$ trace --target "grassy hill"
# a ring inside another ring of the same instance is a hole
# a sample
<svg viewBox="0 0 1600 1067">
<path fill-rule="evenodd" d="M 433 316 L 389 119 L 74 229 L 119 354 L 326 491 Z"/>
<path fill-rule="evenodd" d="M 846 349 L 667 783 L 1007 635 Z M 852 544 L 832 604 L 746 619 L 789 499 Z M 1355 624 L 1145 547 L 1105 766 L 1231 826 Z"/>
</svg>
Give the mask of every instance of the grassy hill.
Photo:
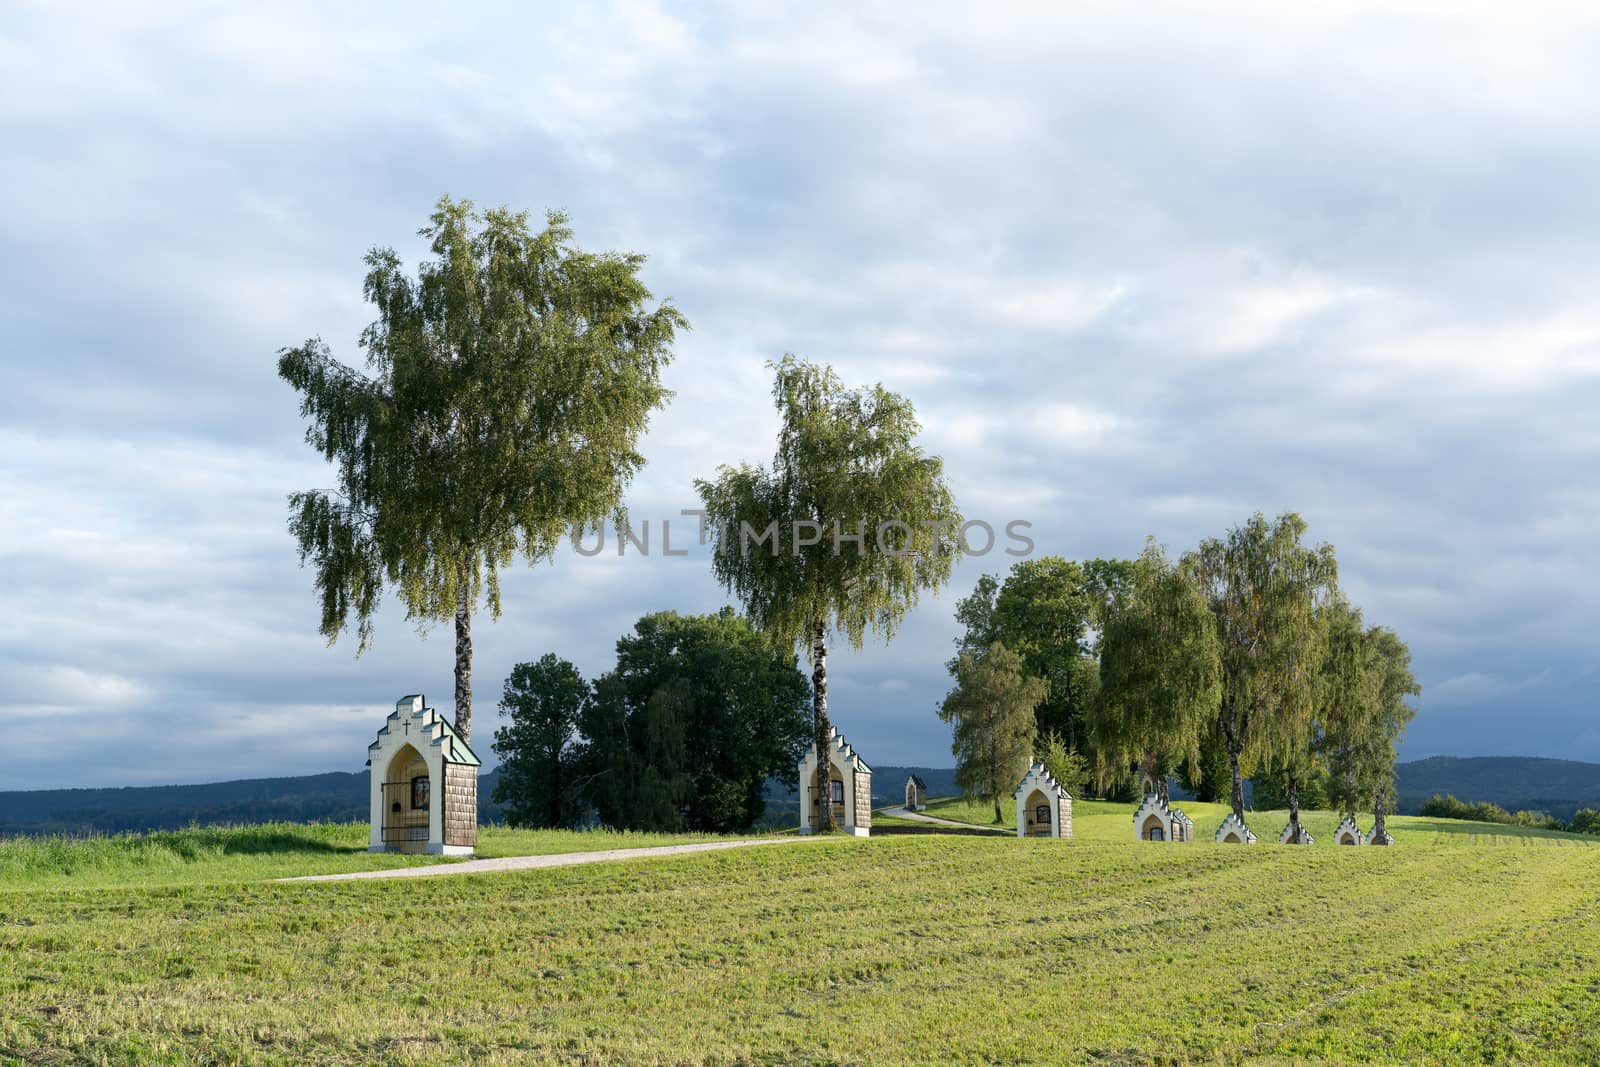
<svg viewBox="0 0 1600 1067">
<path fill-rule="evenodd" d="M 158 846 L 37 839 L 0 844 L 0 1062 L 894 1063 L 1587 1063 L 1600 1055 L 1600 844 L 1512 827 L 1395 817 L 1396 849 L 1133 843 L 1129 806 L 1079 803 L 1073 841 L 910 834 L 861 840 L 839 837 L 680 858 L 440 879 L 311 884 L 267 883 L 266 876 L 409 860 L 365 855 L 363 826 L 199 831 L 166 835 Z M 487 849 L 606 847 L 607 836 L 549 833 L 520 840 L 485 832 Z M 1221 811 L 1186 804 L 1203 831 Z M 98 850 L 98 860 L 70 872 L 76 850 Z M 1255 828 L 1276 834 L 1275 819 L 1261 814 Z"/>
</svg>

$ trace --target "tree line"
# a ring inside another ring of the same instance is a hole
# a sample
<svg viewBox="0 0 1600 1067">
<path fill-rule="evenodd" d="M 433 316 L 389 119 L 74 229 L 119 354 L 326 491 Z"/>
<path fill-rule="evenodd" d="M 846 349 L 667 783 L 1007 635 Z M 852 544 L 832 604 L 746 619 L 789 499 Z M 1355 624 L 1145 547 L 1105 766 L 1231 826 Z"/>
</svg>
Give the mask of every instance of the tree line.
<svg viewBox="0 0 1600 1067">
<path fill-rule="evenodd" d="M 1578 808 L 1570 819 L 1562 820 L 1545 811 L 1522 810 L 1511 812 L 1501 805 L 1486 801 L 1469 802 L 1460 800 L 1452 794 L 1435 794 L 1422 805 L 1419 812 L 1421 816 L 1533 827 L 1581 834 L 1600 835 L 1600 808 Z"/>
<path fill-rule="evenodd" d="M 1017 563 L 1003 581 L 985 574 L 956 609 L 964 630 L 949 669 L 956 682 L 939 713 L 955 726 L 954 751 L 963 788 L 998 805 L 1034 758 L 1043 761 L 1065 784 L 1092 785 L 1110 796 L 1168 795 L 1168 777 L 1178 776 L 1205 800 L 1227 796 L 1235 815 L 1245 818 L 1244 781 L 1254 773 L 1259 796 L 1278 788 L 1290 813 L 1291 841 L 1301 840 L 1299 815 L 1306 786 L 1314 780 L 1330 805 L 1347 814 L 1371 809 L 1379 836 L 1393 804 L 1396 745 L 1415 711 L 1407 699 L 1420 693 L 1405 643 L 1389 628 L 1369 625 L 1339 587 L 1334 547 L 1305 542 L 1306 522 L 1289 512 L 1270 521 L 1260 514 L 1174 559 L 1152 539 L 1136 559 L 1074 562 L 1054 556 Z"/>
</svg>

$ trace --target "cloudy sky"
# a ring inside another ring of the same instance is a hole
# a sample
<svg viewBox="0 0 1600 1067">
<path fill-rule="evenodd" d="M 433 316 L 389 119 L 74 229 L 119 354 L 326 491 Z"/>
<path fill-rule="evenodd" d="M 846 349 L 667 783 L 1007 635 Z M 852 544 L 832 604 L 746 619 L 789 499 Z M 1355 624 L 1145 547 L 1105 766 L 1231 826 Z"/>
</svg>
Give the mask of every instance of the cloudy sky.
<svg viewBox="0 0 1600 1067">
<path fill-rule="evenodd" d="M 439 194 L 571 214 L 580 245 L 648 254 L 647 283 L 693 320 L 667 376 L 677 395 L 643 442 L 651 463 L 628 497 L 635 517 L 670 517 L 695 503 L 691 482 L 724 462 L 769 459 L 776 425 L 764 362 L 789 350 L 910 395 L 967 515 L 1032 521 L 1039 551 L 1078 557 L 1134 554 L 1148 533 L 1179 551 L 1258 511 L 1298 510 L 1339 552 L 1343 582 L 1368 615 L 1409 640 L 1426 693 L 1403 754 L 1529 754 L 1600 760 L 1595 698 L 1600 586 L 1593 564 L 1600 470 L 1600 21 L 1457 4 L 1284 19 L 1265 9 L 971 5 L 515 5 L 468 20 L 431 7 L 215 6 L 153 12 L 23 5 L 0 18 L 0 675 L 8 748 L 0 788 L 197 781 L 357 768 L 386 707 L 408 691 L 451 703 L 451 633 L 420 634 L 388 603 L 367 656 L 319 638 L 316 598 L 284 526 L 286 493 L 334 481 L 304 442 L 294 394 L 275 377 L 275 351 L 317 335 L 355 362 L 363 252 L 381 243 L 416 261 L 417 231 Z M 618 635 L 646 610 L 710 611 L 725 601 L 699 551 L 684 559 L 562 558 L 509 576 L 504 617 L 477 627 L 480 750 L 509 665 L 553 650 L 597 674 Z M 949 764 L 947 729 L 936 719 L 957 598 L 1003 559 L 966 560 L 949 591 L 923 602 L 897 638 L 832 662 L 835 721 L 871 762 Z"/>
</svg>

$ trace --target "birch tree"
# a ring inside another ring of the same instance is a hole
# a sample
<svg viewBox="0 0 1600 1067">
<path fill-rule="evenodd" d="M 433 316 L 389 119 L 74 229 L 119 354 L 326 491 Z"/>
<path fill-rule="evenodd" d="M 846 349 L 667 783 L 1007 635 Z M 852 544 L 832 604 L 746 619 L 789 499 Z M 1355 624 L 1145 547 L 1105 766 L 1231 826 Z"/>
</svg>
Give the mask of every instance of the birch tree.
<svg viewBox="0 0 1600 1067">
<path fill-rule="evenodd" d="M 1168 798 L 1167 777 L 1182 764 L 1199 767 L 1201 741 L 1216 719 L 1221 695 L 1221 660 L 1216 628 L 1209 604 L 1193 575 L 1174 565 L 1160 546 L 1150 540 L 1133 566 L 1121 594 L 1105 601 L 1100 644 L 1100 688 L 1091 725 L 1101 783 L 1125 774 L 1129 763 L 1139 763 L 1141 776 L 1164 802 Z"/>
<path fill-rule="evenodd" d="M 1258 762 L 1270 768 L 1282 767 L 1306 747 L 1315 698 L 1315 677 L 1320 665 L 1317 607 L 1321 596 L 1336 583 L 1337 569 L 1332 547 L 1326 544 L 1310 547 L 1300 544 L 1308 526 L 1298 514 L 1286 513 L 1269 523 L 1259 512 L 1221 539 L 1208 539 L 1184 561 L 1200 583 L 1213 613 L 1220 647 L 1222 690 L 1217 723 L 1230 766 L 1232 812 L 1244 820 L 1243 771 Z M 1291 808 L 1298 806 L 1294 783 L 1290 783 Z"/>
<path fill-rule="evenodd" d="M 889 640 L 923 591 L 935 591 L 947 583 L 960 550 L 960 516 L 945 481 L 941 459 L 925 454 L 914 440 L 920 429 L 911 402 L 881 386 L 847 390 L 831 369 L 788 355 L 774 363 L 773 397 L 782 421 L 772 466 L 721 466 L 715 479 L 696 481 L 711 538 L 713 574 L 742 604 L 748 617 L 777 643 L 810 651 L 815 743 L 819 768 L 829 767 L 830 723 L 826 658 L 831 634 L 860 649 L 869 631 Z M 820 804 L 820 830 L 832 830 L 831 807 Z"/>
<path fill-rule="evenodd" d="M 279 353 L 278 372 L 299 394 L 307 441 L 335 467 L 338 489 L 301 491 L 291 495 L 289 525 L 304 563 L 313 564 L 321 606 L 321 631 L 332 643 L 355 620 L 359 655 L 371 641 L 371 622 L 385 584 L 396 588 L 411 620 L 455 622 L 455 725 L 464 740 L 472 733 L 471 618 L 481 599 L 497 617 L 502 609 L 499 574 L 519 553 L 532 564 L 549 558 L 568 531 L 591 532 L 620 510 L 623 490 L 645 461 L 635 446 L 650 417 L 670 396 L 659 380 L 684 317 L 667 301 L 657 305 L 639 277 L 643 256 L 578 251 L 564 215 L 552 212 L 537 232 L 524 212 L 487 210 L 445 197 L 420 232 L 434 255 L 411 278 L 392 249 L 375 247 L 366 257 L 365 297 L 378 314 L 359 339 L 366 356 L 364 372 L 339 361 L 319 338 Z"/>
</svg>

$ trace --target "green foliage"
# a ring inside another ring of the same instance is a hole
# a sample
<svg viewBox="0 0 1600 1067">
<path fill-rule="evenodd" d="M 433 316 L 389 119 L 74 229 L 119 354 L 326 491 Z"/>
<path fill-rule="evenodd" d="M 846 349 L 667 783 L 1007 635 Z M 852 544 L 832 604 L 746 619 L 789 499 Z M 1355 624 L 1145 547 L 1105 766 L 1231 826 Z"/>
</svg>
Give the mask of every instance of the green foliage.
<svg viewBox="0 0 1600 1067">
<path fill-rule="evenodd" d="M 1436 794 L 1423 804 L 1419 813 L 1421 816 L 1503 824 L 1549 829 L 1567 829 L 1561 822 L 1544 812 L 1528 811 L 1509 812 L 1499 805 L 1485 801 L 1471 802 L 1459 800 L 1453 795 L 1441 796 Z"/>
<path fill-rule="evenodd" d="M 954 726 L 952 751 L 956 758 L 956 782 L 965 794 L 994 804 L 996 822 L 1001 822 L 1000 798 L 1011 794 L 1025 773 L 1032 758 L 1036 735 L 1035 708 L 1046 696 L 1045 682 L 1024 672 L 1021 658 L 997 641 L 981 656 L 963 653 L 957 664 L 957 686 L 946 696 L 939 713 L 942 720 Z"/>
<path fill-rule="evenodd" d="M 1308 527 L 1299 514 L 1287 513 L 1269 523 L 1259 512 L 1221 539 L 1208 539 L 1184 559 L 1184 567 L 1196 576 L 1212 608 L 1220 644 L 1223 689 L 1217 726 L 1229 757 L 1234 810 L 1243 816 L 1242 776 L 1258 762 L 1269 768 L 1293 768 L 1308 752 L 1313 729 L 1317 677 L 1322 661 L 1317 605 L 1336 584 L 1337 570 L 1333 549 L 1327 543 L 1308 548 L 1300 543 Z"/>
<path fill-rule="evenodd" d="M 948 580 L 958 552 L 959 514 L 944 479 L 942 460 L 925 454 L 914 440 L 920 428 L 910 401 L 878 385 L 865 389 L 846 390 L 832 370 L 788 355 L 774 364 L 774 399 L 783 421 L 773 466 L 721 466 L 716 481 L 697 481 L 713 540 L 713 570 L 719 580 L 740 599 L 754 624 L 785 646 L 809 644 L 819 623 L 838 630 L 858 649 L 869 630 L 889 638 L 923 591 L 939 588 Z M 816 523 L 817 543 L 805 545 L 791 535 L 796 523 Z M 781 544 L 746 544 L 742 530 L 755 536 L 774 528 Z M 876 533 L 887 523 L 883 538 L 885 551 L 878 550 Z M 861 543 L 843 539 L 865 530 Z M 841 535 L 836 552 L 835 523 Z"/>
<path fill-rule="evenodd" d="M 1281 770 L 1273 771 L 1259 770 L 1252 778 L 1252 809 L 1260 811 L 1290 808 L 1287 774 Z M 1330 778 L 1326 768 L 1318 763 L 1304 768 L 1297 779 L 1298 803 L 1302 808 L 1321 809 L 1330 807 Z"/>
<path fill-rule="evenodd" d="M 1187 765 L 1180 771 L 1180 782 L 1201 802 L 1227 802 L 1230 796 L 1231 774 L 1228 757 L 1219 732 L 1213 725 L 1202 737 L 1200 748 L 1200 759 L 1198 765 Z"/>
<path fill-rule="evenodd" d="M 594 697 L 580 711 L 579 728 L 584 740 L 577 760 L 583 791 L 607 825 L 632 829 L 724 831 L 748 829 L 763 813 L 765 782 L 774 775 L 792 785 L 809 728 L 809 689 L 789 650 L 776 650 L 744 619 L 727 608 L 712 616 L 683 616 L 668 611 L 645 616 L 617 644 L 617 665 L 595 682 Z"/>
<path fill-rule="evenodd" d="M 1100 646 L 1100 685 L 1090 732 L 1098 755 L 1097 768 L 1102 784 L 1121 778 L 1130 764 L 1139 763 L 1147 776 L 1170 775 L 1184 766 L 1200 766 L 1202 740 L 1215 723 L 1221 694 L 1220 648 L 1210 607 L 1191 573 L 1174 566 L 1153 539 L 1127 571 L 1120 594 L 1106 602 Z"/>
<path fill-rule="evenodd" d="M 578 814 L 578 798 L 575 794 L 572 741 L 582 711 L 592 692 L 573 664 L 548 653 L 536 662 L 515 664 L 505 683 L 500 710 L 511 722 L 496 731 L 493 749 L 502 762 L 492 795 L 510 825 L 549 828 L 572 825 Z"/>
<path fill-rule="evenodd" d="M 1068 746 L 1086 750 L 1093 744 L 1087 724 L 1100 684 L 1099 665 L 1092 649 L 1091 628 L 1102 626 L 1109 604 L 1122 593 L 1132 576 L 1132 563 L 1118 560 L 1090 560 L 1081 564 L 1053 555 L 1016 563 L 1002 583 L 989 574 L 981 576 L 970 595 L 957 603 L 956 616 L 964 631 L 958 639 L 959 652 L 980 652 L 998 640 L 1021 657 L 1026 671 L 1047 683 L 1047 695 L 1035 714 L 1040 733 L 1061 732 Z M 958 659 L 951 659 L 946 666 L 954 675 Z"/>
<path fill-rule="evenodd" d="M 384 583 L 395 586 L 412 620 L 466 619 L 481 593 L 496 616 L 501 608 L 498 573 L 519 553 L 533 563 L 549 557 L 570 528 L 593 529 L 619 509 L 624 487 L 644 462 L 635 445 L 651 414 L 669 398 L 659 379 L 677 331 L 688 324 L 670 303 L 648 308 L 651 295 L 639 279 L 642 256 L 586 253 L 573 247 L 565 216 L 550 212 L 543 230 L 532 230 L 527 214 L 498 209 L 480 212 L 470 203 L 445 197 L 422 230 L 434 256 L 410 278 L 391 248 L 370 251 L 364 293 L 379 315 L 361 336 L 368 369 L 364 374 L 337 360 L 319 338 L 280 353 L 278 372 L 300 395 L 307 441 L 337 468 L 338 492 L 304 491 L 290 496 L 290 525 L 303 561 L 313 563 L 322 606 L 321 631 L 331 642 L 354 620 L 364 649 Z M 465 735 L 470 725 L 470 637 L 464 665 L 458 663 L 457 725 Z"/>
<path fill-rule="evenodd" d="M 1569 832 L 1581 834 L 1600 835 L 1600 809 L 1588 808 L 1580 808 L 1575 813 L 1567 825 Z"/>
<path fill-rule="evenodd" d="M 1059 733 L 1051 732 L 1037 739 L 1034 758 L 1045 767 L 1073 798 L 1078 799 L 1086 795 L 1091 776 L 1091 767 L 1087 758 L 1067 745 Z"/>
</svg>

